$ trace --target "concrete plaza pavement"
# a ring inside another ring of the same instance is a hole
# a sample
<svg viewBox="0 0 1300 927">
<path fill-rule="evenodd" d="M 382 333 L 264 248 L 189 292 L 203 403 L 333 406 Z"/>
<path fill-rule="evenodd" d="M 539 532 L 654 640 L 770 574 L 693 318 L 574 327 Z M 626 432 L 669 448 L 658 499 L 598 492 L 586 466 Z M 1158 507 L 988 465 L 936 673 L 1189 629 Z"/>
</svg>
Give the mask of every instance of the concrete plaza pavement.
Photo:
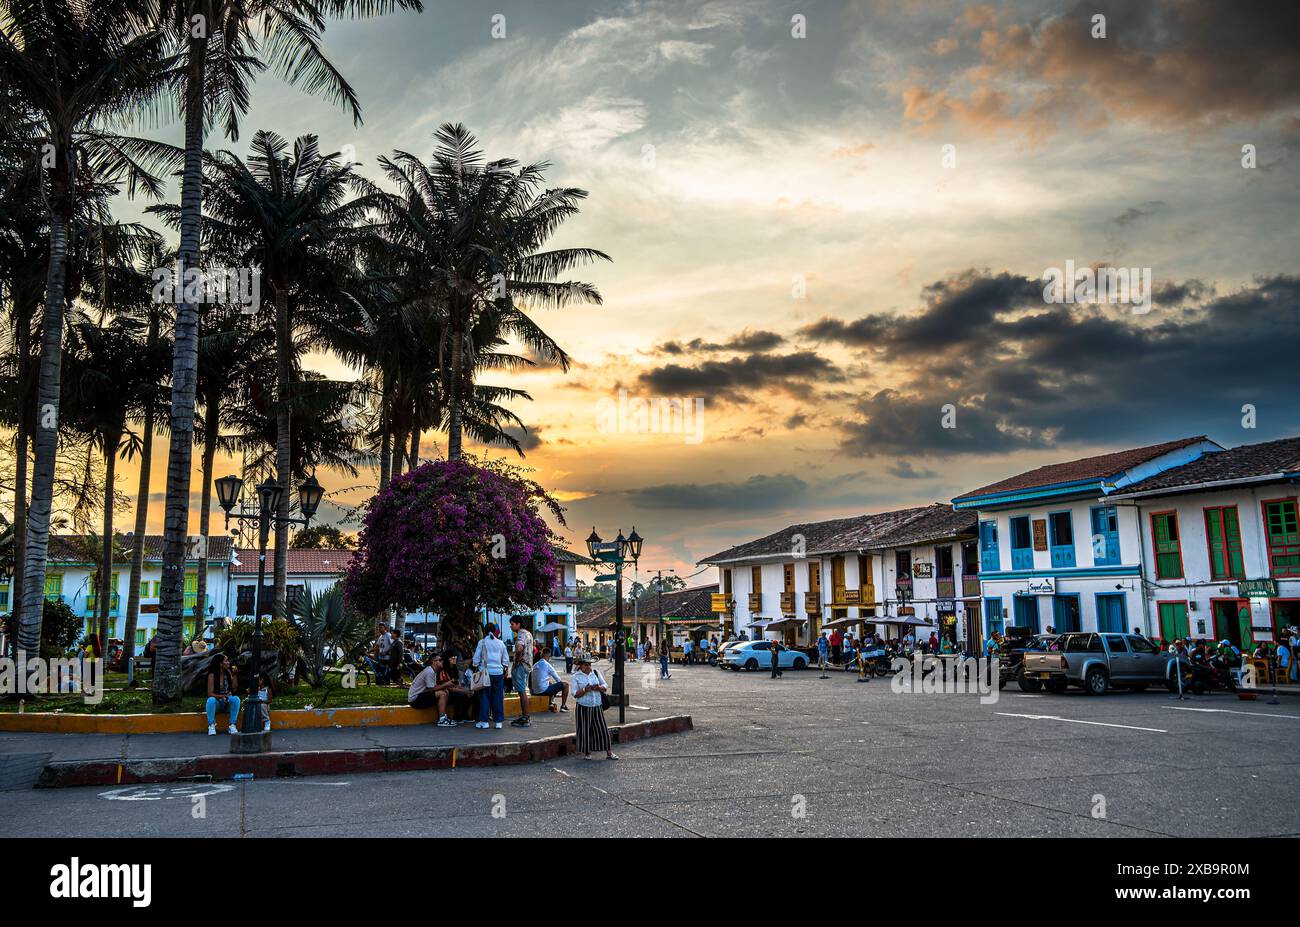
<svg viewBox="0 0 1300 927">
<path fill-rule="evenodd" d="M 670 681 L 658 682 L 655 667 L 629 666 L 630 719 L 690 713 L 696 730 L 623 745 L 617 762 L 568 757 L 535 765 L 241 782 L 0 792 L 0 836 L 282 836 L 556 836 L 1300 836 L 1300 813 L 1291 799 L 1300 770 L 1300 701 L 1288 698 L 1276 707 L 1219 694 L 1178 701 L 1161 691 L 1090 696 L 1021 693 L 1013 683 L 994 704 L 981 704 L 978 696 L 894 693 L 886 679 L 858 684 L 850 673 L 787 672 L 779 679 L 706 667 L 674 667 Z M 414 736 L 421 729 L 371 729 L 366 735 L 384 739 Z M 572 724 L 568 715 L 539 720 L 539 724 Z"/>
</svg>

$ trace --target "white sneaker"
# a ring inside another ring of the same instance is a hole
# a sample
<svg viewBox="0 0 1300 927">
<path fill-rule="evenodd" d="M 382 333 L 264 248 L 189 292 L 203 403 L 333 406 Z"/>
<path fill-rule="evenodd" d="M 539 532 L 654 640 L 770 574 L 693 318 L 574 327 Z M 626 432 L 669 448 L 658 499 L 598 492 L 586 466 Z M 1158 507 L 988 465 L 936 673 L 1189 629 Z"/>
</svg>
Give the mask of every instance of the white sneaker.
<svg viewBox="0 0 1300 927">
<path fill-rule="evenodd" d="M 233 735 L 239 732 L 234 724 L 230 724 L 228 728 L 228 733 Z"/>
<path fill-rule="evenodd" d="M 480 729 L 489 729 L 489 724 L 485 722 L 475 722 L 475 728 Z"/>
<path fill-rule="evenodd" d="M 216 734 L 216 730 L 215 725 L 209 724 L 207 732 L 209 736 L 213 736 Z"/>
<path fill-rule="evenodd" d="M 446 727 L 454 726 L 454 722 L 451 721 L 448 717 L 444 715 L 437 721 L 437 726 Z"/>
<path fill-rule="evenodd" d="M 263 731 L 268 733 L 271 729 L 271 723 L 268 719 L 264 724 Z"/>
<path fill-rule="evenodd" d="M 502 729 L 503 725 L 501 724 L 503 723 L 499 721 L 495 723 L 495 729 Z"/>
</svg>

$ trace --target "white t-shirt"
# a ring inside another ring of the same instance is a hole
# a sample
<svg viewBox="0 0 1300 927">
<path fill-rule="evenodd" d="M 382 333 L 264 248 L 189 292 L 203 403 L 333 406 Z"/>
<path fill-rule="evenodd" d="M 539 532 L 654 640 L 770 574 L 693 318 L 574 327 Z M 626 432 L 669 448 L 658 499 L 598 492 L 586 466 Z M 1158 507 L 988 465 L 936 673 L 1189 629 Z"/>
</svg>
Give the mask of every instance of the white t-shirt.
<svg viewBox="0 0 1300 927">
<path fill-rule="evenodd" d="M 565 646 L 563 654 L 566 659 L 571 659 L 573 655 L 571 647 Z"/>
</svg>

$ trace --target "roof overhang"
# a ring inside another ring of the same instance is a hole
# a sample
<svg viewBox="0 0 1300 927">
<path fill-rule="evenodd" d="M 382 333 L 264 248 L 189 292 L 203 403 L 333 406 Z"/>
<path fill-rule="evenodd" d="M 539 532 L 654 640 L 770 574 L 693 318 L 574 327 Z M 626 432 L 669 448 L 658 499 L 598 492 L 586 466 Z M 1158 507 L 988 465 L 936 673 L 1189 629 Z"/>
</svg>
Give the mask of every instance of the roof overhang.
<svg viewBox="0 0 1300 927">
<path fill-rule="evenodd" d="M 1087 495 L 1094 490 L 1105 494 L 1105 488 L 1114 478 L 1092 478 L 1084 480 L 1073 481 L 1017 490 L 966 497 L 957 497 L 951 501 L 955 509 L 962 510 L 997 507 L 1032 500 L 1056 498 L 1069 495 Z"/>
<path fill-rule="evenodd" d="M 1132 500 L 1169 495 L 1183 495 L 1242 486 L 1276 482 L 1300 482 L 1300 471 L 1284 471 L 1260 476 L 1234 478 L 1222 480 L 1200 482 L 1127 493 L 1119 493 L 1106 497 L 1110 500 Z"/>
</svg>

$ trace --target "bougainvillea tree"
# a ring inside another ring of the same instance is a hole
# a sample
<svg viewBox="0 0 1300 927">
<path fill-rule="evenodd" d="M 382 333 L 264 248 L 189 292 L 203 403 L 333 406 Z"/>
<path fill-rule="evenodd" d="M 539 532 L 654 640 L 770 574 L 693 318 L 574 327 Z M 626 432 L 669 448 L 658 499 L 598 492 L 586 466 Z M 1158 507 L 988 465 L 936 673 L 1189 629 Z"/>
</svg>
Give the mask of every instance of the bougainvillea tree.
<svg viewBox="0 0 1300 927">
<path fill-rule="evenodd" d="M 562 511 L 557 502 L 518 469 L 499 462 L 484 463 L 463 459 L 429 463 L 392 479 L 388 486 L 371 500 L 344 587 L 348 602 L 362 613 L 380 617 L 392 609 L 435 611 L 440 617 L 440 641 L 467 652 L 477 639 L 483 608 L 504 613 L 541 607 L 552 597 L 560 568 L 552 547 L 560 542 L 540 514 L 545 507 L 563 524 Z"/>
</svg>

